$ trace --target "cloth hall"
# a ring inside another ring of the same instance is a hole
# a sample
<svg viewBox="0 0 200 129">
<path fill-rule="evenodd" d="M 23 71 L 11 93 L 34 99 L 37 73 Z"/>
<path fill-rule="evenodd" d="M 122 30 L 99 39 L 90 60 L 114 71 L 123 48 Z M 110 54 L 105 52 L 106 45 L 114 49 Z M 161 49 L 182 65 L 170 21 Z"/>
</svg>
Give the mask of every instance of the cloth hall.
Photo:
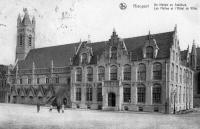
<svg viewBox="0 0 200 129">
<path fill-rule="evenodd" d="M 176 25 L 170 32 L 151 34 L 150 32 L 142 36 L 126 38 L 120 38 L 114 29 L 109 39 L 101 42 L 81 41 L 76 43 L 40 48 L 35 48 L 35 36 L 36 38 L 35 27 L 36 21 L 34 17 L 31 20 L 27 10 L 23 16 L 19 16 L 17 20 L 17 33 L 16 56 L 16 63 L 13 67 L 9 67 L 8 78 L 8 82 L 11 88 L 10 95 L 10 102 L 15 103 L 34 104 L 38 103 L 47 104 L 53 96 L 60 103 L 64 103 L 66 107 L 90 109 L 113 110 L 123 110 L 144 111 L 168 113 L 172 113 L 174 109 L 177 111 L 193 108 L 193 78 L 194 70 L 196 66 L 195 43 L 190 53 L 189 49 L 181 52 L 180 48 Z"/>
</svg>

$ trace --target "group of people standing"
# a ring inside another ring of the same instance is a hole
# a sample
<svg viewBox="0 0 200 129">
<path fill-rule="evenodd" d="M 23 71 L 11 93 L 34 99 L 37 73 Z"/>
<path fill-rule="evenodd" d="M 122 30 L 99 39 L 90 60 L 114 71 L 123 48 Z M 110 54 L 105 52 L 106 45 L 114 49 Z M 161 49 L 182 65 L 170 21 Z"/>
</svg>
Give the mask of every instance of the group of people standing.
<svg viewBox="0 0 200 129">
<path fill-rule="evenodd" d="M 59 114 L 62 109 L 62 113 L 64 113 L 64 109 L 65 107 L 63 103 L 61 107 L 61 105 L 56 105 L 56 107 Z M 37 103 L 37 113 L 39 113 L 40 109 L 40 103 Z M 53 105 L 51 105 L 49 109 L 49 111 L 50 113 L 53 109 Z"/>
</svg>

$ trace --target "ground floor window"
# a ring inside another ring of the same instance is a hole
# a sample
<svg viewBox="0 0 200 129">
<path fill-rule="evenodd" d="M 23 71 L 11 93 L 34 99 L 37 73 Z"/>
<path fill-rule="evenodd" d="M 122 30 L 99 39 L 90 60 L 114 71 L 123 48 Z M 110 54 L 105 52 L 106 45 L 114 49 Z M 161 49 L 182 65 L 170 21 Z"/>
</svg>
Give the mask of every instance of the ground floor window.
<svg viewBox="0 0 200 129">
<path fill-rule="evenodd" d="M 161 103 L 161 87 L 153 87 L 153 103 Z"/>
<path fill-rule="evenodd" d="M 125 87 L 123 91 L 124 98 L 124 102 L 130 102 L 131 100 L 131 88 L 129 87 Z"/>
<path fill-rule="evenodd" d="M 86 101 L 92 101 L 92 87 L 88 87 L 86 90 Z"/>
<path fill-rule="evenodd" d="M 98 88 L 97 89 L 97 101 L 102 101 L 102 88 L 100 87 Z"/>
<path fill-rule="evenodd" d="M 76 101 L 81 101 L 81 88 L 76 88 Z"/>
<path fill-rule="evenodd" d="M 137 90 L 137 94 L 138 96 L 137 95 L 138 99 L 138 103 L 145 103 L 145 87 L 138 87 Z"/>
</svg>

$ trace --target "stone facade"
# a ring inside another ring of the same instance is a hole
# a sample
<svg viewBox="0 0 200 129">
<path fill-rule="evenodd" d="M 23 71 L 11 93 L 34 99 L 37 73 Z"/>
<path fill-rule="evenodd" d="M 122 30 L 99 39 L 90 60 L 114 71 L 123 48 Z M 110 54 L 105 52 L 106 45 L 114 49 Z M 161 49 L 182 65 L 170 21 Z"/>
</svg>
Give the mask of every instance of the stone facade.
<svg viewBox="0 0 200 129">
<path fill-rule="evenodd" d="M 187 58 L 190 54 L 189 51 L 180 51 L 179 42 L 177 36 L 177 28 L 175 27 L 173 31 L 164 33 L 152 34 L 136 37 L 122 39 L 118 37 L 117 33 L 114 29 L 110 38 L 106 41 L 93 43 L 89 40 L 71 44 L 35 49 L 35 34 L 33 33 L 31 40 L 23 40 L 25 45 L 31 43 L 29 48 L 20 46 L 17 45 L 17 50 L 29 51 L 23 54 L 23 58 L 16 53 L 17 60 L 16 64 L 9 70 L 7 82 L 11 85 L 10 99 L 11 97 L 11 103 L 18 103 L 35 104 L 39 102 L 43 104 L 52 103 L 52 100 L 56 98 L 57 103 L 65 103 L 67 107 L 77 108 L 111 110 L 123 110 L 144 111 L 168 113 L 193 108 L 193 75 L 194 71 L 192 60 Z M 26 11 L 23 20 L 28 18 L 27 22 L 21 22 L 18 17 L 18 22 L 23 23 L 28 23 L 30 20 Z M 25 25 L 27 27 L 35 25 L 35 19 L 31 24 Z M 25 35 L 28 35 L 29 31 L 24 31 Z M 20 40 L 17 43 L 19 44 Z"/>
<path fill-rule="evenodd" d="M 7 79 L 6 75 L 8 71 L 8 66 L 2 65 L 0 65 L 0 103 L 8 102 L 9 100 L 8 93 L 9 95 L 9 85 L 7 83 Z"/>
</svg>

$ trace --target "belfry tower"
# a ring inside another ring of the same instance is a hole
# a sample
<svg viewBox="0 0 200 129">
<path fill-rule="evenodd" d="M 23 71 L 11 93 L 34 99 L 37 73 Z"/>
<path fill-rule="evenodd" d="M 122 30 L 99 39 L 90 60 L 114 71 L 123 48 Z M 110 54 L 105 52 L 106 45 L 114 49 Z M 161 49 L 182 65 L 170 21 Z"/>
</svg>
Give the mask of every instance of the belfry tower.
<svg viewBox="0 0 200 129">
<path fill-rule="evenodd" d="M 35 21 L 35 17 L 32 18 L 32 22 L 29 17 L 28 11 L 25 7 L 23 10 L 24 12 L 24 16 L 25 17 L 21 18 L 20 13 L 17 20 L 17 39 L 16 52 L 16 56 L 15 60 L 23 60 L 25 59 L 27 55 L 30 50 L 35 48 L 35 23 L 36 25 Z"/>
</svg>

